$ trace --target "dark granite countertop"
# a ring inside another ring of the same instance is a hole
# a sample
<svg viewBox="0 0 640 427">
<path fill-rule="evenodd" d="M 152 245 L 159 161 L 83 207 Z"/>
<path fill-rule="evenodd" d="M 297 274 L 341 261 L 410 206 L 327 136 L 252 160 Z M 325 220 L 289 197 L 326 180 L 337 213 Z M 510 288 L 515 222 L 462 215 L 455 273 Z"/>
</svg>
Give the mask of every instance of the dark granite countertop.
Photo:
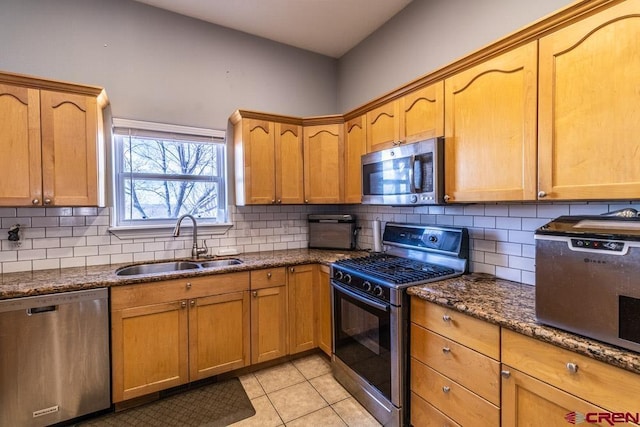
<svg viewBox="0 0 640 427">
<path fill-rule="evenodd" d="M 514 331 L 558 346 L 633 372 L 640 374 L 640 354 L 548 326 L 537 323 L 535 316 L 535 287 L 496 278 L 490 275 L 474 273 L 460 277 L 408 288 L 408 293 L 426 300 L 461 312 Z"/>
<path fill-rule="evenodd" d="M 142 263 L 117 264 L 23 272 L 4 274 L 0 275 L 0 300 L 4 299 L 30 296 L 131 284 L 207 275 L 304 264 L 309 263 L 319 263 L 327 265 L 338 259 L 348 257 L 365 256 L 367 252 L 307 249 L 296 249 L 240 254 L 233 257 L 243 260 L 242 264 L 209 269 L 187 270 L 158 274 L 152 274 L 132 276 L 117 276 L 114 271 L 124 266 Z"/>
</svg>

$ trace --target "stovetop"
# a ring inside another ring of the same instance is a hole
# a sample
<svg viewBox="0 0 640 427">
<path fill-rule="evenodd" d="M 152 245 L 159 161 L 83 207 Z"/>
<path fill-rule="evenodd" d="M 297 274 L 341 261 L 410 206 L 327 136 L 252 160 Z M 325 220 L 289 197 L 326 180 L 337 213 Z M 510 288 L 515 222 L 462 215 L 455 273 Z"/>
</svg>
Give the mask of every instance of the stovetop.
<svg viewBox="0 0 640 427">
<path fill-rule="evenodd" d="M 407 258 L 385 254 L 376 254 L 369 256 L 342 260 L 335 263 L 339 266 L 345 267 L 363 274 L 372 279 L 384 282 L 388 282 L 389 286 L 407 284 L 417 282 L 423 282 L 435 278 L 455 274 L 455 270 L 451 268 L 423 262 Z"/>
<path fill-rule="evenodd" d="M 364 294 L 371 298 L 396 305 L 402 302 L 404 288 L 460 275 L 467 271 L 468 247 L 468 233 L 466 229 L 449 227 L 387 223 L 382 240 L 387 252 L 372 254 L 368 256 L 337 261 L 331 265 L 331 280 L 335 285 Z"/>
</svg>

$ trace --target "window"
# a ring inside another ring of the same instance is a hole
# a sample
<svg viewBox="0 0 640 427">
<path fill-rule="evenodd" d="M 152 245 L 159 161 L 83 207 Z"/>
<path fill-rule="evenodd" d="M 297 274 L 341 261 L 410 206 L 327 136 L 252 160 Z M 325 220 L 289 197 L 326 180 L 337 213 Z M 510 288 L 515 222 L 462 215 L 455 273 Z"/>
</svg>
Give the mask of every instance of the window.
<svg viewBox="0 0 640 427">
<path fill-rule="evenodd" d="M 113 227 L 149 228 L 175 225 L 177 218 L 184 214 L 192 214 L 203 225 L 225 224 L 227 219 L 226 178 L 226 147 L 224 143 L 224 132 L 211 130 L 118 119 L 114 119 L 114 218 Z"/>
</svg>

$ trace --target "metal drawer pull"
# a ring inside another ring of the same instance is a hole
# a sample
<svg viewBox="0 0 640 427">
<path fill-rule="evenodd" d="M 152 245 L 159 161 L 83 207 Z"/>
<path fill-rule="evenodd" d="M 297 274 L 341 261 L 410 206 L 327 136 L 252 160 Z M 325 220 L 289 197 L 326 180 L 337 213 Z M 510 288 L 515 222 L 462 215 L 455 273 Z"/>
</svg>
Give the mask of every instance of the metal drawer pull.
<svg viewBox="0 0 640 427">
<path fill-rule="evenodd" d="M 253 291 L 252 293 L 253 297 L 257 297 L 258 295 L 257 291 Z"/>
<path fill-rule="evenodd" d="M 567 370 L 572 374 L 576 374 L 579 368 L 577 364 L 569 362 L 566 365 Z"/>
<path fill-rule="evenodd" d="M 443 353 L 447 354 L 451 352 L 450 348 L 448 347 L 443 347 L 442 350 Z"/>
<path fill-rule="evenodd" d="M 267 273 L 267 277 L 269 280 L 272 276 L 272 273 L 270 272 Z"/>
<path fill-rule="evenodd" d="M 447 314 L 444 314 L 442 317 L 443 321 L 447 322 L 451 321 L 451 317 Z"/>
<path fill-rule="evenodd" d="M 506 379 L 510 377 L 510 371 L 506 370 L 502 370 L 501 372 L 501 376 Z"/>
<path fill-rule="evenodd" d="M 181 304 L 181 308 L 184 308 L 182 309 L 186 308 L 187 304 L 186 301 L 182 301 Z"/>
<path fill-rule="evenodd" d="M 189 289 L 191 289 L 192 285 L 192 284 L 191 282 L 187 282 L 186 284 L 186 288 Z"/>
<path fill-rule="evenodd" d="M 448 393 L 450 391 L 450 387 L 448 386 L 444 386 L 443 385 L 442 390 L 444 393 Z"/>
</svg>

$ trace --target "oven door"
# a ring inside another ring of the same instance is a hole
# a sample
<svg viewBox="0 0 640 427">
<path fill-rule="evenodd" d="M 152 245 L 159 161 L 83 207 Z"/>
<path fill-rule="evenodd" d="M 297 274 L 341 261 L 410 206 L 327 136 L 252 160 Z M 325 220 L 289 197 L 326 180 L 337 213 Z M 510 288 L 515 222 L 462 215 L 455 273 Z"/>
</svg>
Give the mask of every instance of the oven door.
<svg viewBox="0 0 640 427">
<path fill-rule="evenodd" d="M 389 402 L 397 407 L 401 406 L 403 395 L 403 371 L 402 362 L 403 334 L 398 313 L 399 308 L 389 304 L 382 303 L 346 288 L 332 280 L 334 356 L 343 366 L 375 389 Z"/>
</svg>

